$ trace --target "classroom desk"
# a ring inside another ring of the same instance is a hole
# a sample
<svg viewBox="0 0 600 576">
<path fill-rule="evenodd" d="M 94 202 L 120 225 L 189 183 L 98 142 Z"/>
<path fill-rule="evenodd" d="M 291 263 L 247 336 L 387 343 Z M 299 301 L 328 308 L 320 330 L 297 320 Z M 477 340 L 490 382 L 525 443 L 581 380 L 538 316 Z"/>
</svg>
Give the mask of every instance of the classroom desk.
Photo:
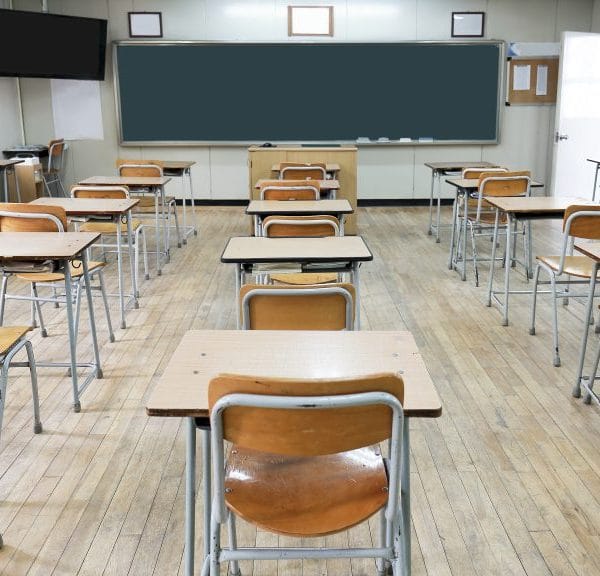
<svg viewBox="0 0 600 576">
<path fill-rule="evenodd" d="M 595 164 L 595 173 L 594 178 L 593 191 L 592 200 L 595 201 L 596 197 L 598 174 L 600 170 L 600 160 L 595 159 L 587 158 L 586 161 Z"/>
<path fill-rule="evenodd" d="M 146 409 L 148 416 L 181 417 L 186 418 L 186 488 L 185 511 L 185 576 L 192 576 L 194 569 L 196 463 L 196 417 L 206 423 L 209 414 L 207 394 L 210 380 L 222 372 L 242 374 L 294 378 L 338 378 L 386 372 L 401 373 L 405 383 L 402 471 L 403 538 L 406 564 L 405 573 L 410 575 L 410 476 L 409 421 L 413 418 L 433 418 L 441 416 L 441 402 L 411 334 L 407 332 L 332 331 L 320 332 L 292 331 L 235 331 L 214 330 L 186 332 L 147 402 Z M 208 556 L 211 496 L 210 469 L 210 430 L 205 426 L 201 431 L 203 480 L 204 526 L 204 562 Z"/>
<path fill-rule="evenodd" d="M 161 260 L 161 256 L 164 256 L 167 263 L 170 259 L 169 252 L 170 248 L 167 244 L 166 223 L 167 215 L 165 212 L 165 199 L 165 185 L 170 181 L 170 177 L 143 177 L 121 176 L 94 176 L 78 182 L 79 185 L 100 186 L 125 186 L 133 188 L 148 188 L 154 194 L 155 200 L 155 225 L 156 259 L 157 275 L 162 275 Z M 160 250 L 161 240 L 161 228 L 159 225 L 159 197 L 161 198 L 160 207 L 160 213 L 162 221 L 162 232 L 164 247 L 164 251 Z"/>
<path fill-rule="evenodd" d="M 19 145 L 17 146 L 13 146 L 3 150 L 4 157 L 8 159 L 18 157 L 16 156 L 22 155 L 31 157 L 46 158 L 48 157 L 49 150 L 47 145 Z"/>
<path fill-rule="evenodd" d="M 22 163 L 25 159 L 16 158 L 5 160 L 0 160 L 0 173 L 2 173 L 3 185 L 4 198 L 4 202 L 9 202 L 8 172 L 11 171 L 14 176 L 16 195 L 18 201 L 20 202 L 21 197 L 20 196 L 19 185 L 17 175 L 16 177 L 15 165 Z"/>
<path fill-rule="evenodd" d="M 488 162 L 473 162 L 459 161 L 457 162 L 428 162 L 423 165 L 430 168 L 432 172 L 429 205 L 429 221 L 427 231 L 428 235 L 432 235 L 435 229 L 436 242 L 440 242 L 439 232 L 440 228 L 441 202 L 441 176 L 448 175 L 454 172 L 461 172 L 466 168 L 494 168 L 499 165 Z M 436 224 L 433 223 L 433 217 L 434 195 L 436 190 L 437 207 L 436 214 Z"/>
<path fill-rule="evenodd" d="M 450 178 L 445 181 L 455 188 L 455 197 L 453 207 L 450 245 L 448 263 L 448 267 L 451 271 L 454 269 L 458 271 L 458 255 L 454 254 L 455 248 L 458 244 L 456 240 L 456 225 L 458 206 L 458 200 L 461 195 L 465 196 L 478 190 L 479 183 L 479 179 Z M 463 219 L 462 238 L 462 242 L 464 254 L 462 259 L 461 280 L 466 281 L 466 257 L 467 225 L 468 203 L 465 203 L 465 214 Z M 531 180 L 530 183 L 530 188 L 535 188 L 544 187 L 543 183 Z"/>
<path fill-rule="evenodd" d="M 320 191 L 322 195 L 325 194 L 329 195 L 329 199 L 335 199 L 336 192 L 340 189 L 339 181 L 334 179 L 326 180 L 313 180 L 309 179 L 305 181 L 309 184 L 312 182 L 318 182 Z M 255 185 L 255 189 L 260 189 L 262 183 L 267 179 L 259 179 Z"/>
<path fill-rule="evenodd" d="M 593 302 L 598 270 L 600 266 L 600 243 L 591 241 L 577 241 L 574 246 L 575 249 L 592 260 L 593 264 L 585 315 L 584 316 L 582 340 L 581 339 L 579 362 L 575 384 L 572 393 L 574 397 L 580 397 L 582 387 L 586 392 L 585 402 L 589 403 L 592 399 L 596 402 L 600 404 L 600 398 L 597 393 L 592 390 L 598 365 L 598 359 L 600 356 L 600 348 L 599 348 L 590 377 L 583 375 L 587 346 L 589 324 L 592 317 Z"/>
<path fill-rule="evenodd" d="M 35 200 L 30 204 L 56 206 L 63 207 L 68 217 L 88 217 L 109 216 L 116 227 L 119 304 L 121 317 L 121 328 L 126 328 L 125 312 L 127 305 L 132 304 L 135 308 L 139 307 L 137 296 L 138 290 L 136 278 L 138 273 L 134 270 L 133 249 L 133 236 L 131 211 L 140 201 L 136 199 L 107 199 L 85 198 L 51 198 L 46 197 Z M 124 285 L 122 259 L 122 245 L 121 220 L 124 216 L 126 218 L 127 232 L 127 240 L 129 255 L 132 292 L 128 295 L 125 294 Z M 125 300 L 126 295 L 128 299 L 126 304 Z"/>
<path fill-rule="evenodd" d="M 339 237 L 301 238 L 230 237 L 221 257 L 221 262 L 235 264 L 236 299 L 238 307 L 237 319 L 239 324 L 239 300 L 238 296 L 247 268 L 253 264 L 266 263 L 287 263 L 291 262 L 300 264 L 304 270 L 315 270 L 322 266 L 329 271 L 349 271 L 356 291 L 355 323 L 358 330 L 360 326 L 359 266 L 361 262 L 370 261 L 374 258 L 361 236 L 340 236 Z"/>
<path fill-rule="evenodd" d="M 198 234 L 197 227 L 196 210 L 192 179 L 191 167 L 197 163 L 194 161 L 161 161 L 164 176 L 171 177 L 181 178 L 183 194 L 183 209 L 182 214 L 183 218 L 182 227 L 182 242 L 187 245 L 187 236 Z M 187 204 L 188 198 L 191 202 L 192 220 L 192 225 L 187 225 Z"/>
<path fill-rule="evenodd" d="M 86 249 L 99 239 L 100 234 L 94 233 L 64 232 L 1 232 L 0 237 L 0 260 L 41 261 L 50 260 L 59 261 L 65 280 L 65 294 L 71 295 L 71 276 L 69 262 L 75 259 L 81 259 L 84 272 L 84 281 L 89 313 L 94 356 L 94 361 L 87 363 L 77 363 L 77 336 L 74 331 L 73 298 L 65 297 L 69 340 L 70 362 L 64 363 L 36 362 L 38 367 L 56 366 L 70 368 L 72 382 L 74 411 L 79 412 L 81 408 L 79 396 L 93 379 L 103 377 L 99 354 L 95 324 L 93 302 L 90 285 Z M 78 384 L 77 367 L 84 367 L 92 369 L 81 386 Z"/>
<path fill-rule="evenodd" d="M 325 163 L 325 169 L 328 179 L 335 179 L 337 174 L 341 169 L 340 165 L 336 163 Z M 272 165 L 271 170 L 278 178 L 281 170 L 281 163 L 276 163 Z"/>
<path fill-rule="evenodd" d="M 497 216 L 501 212 L 505 213 L 507 218 L 506 231 L 505 270 L 504 289 L 500 291 L 493 291 L 495 255 L 498 231 L 498 226 L 495 227 L 492 245 L 492 256 L 488 287 L 487 305 L 491 306 L 493 302 L 500 306 L 502 313 L 502 326 L 508 326 L 508 310 L 509 294 L 531 294 L 531 290 L 510 290 L 510 274 L 513 244 L 510 240 L 511 228 L 514 221 L 540 219 L 562 219 L 567 207 L 574 204 L 593 204 L 586 199 L 558 197 L 486 197 L 487 202 L 496 208 Z M 531 256 L 533 250 L 531 244 L 529 250 Z M 503 301 L 497 296 L 503 294 Z"/>
<path fill-rule="evenodd" d="M 300 200 L 290 201 L 264 200 L 251 200 L 246 210 L 246 214 L 254 216 L 255 226 L 255 236 L 262 236 L 262 230 L 261 225 L 264 218 L 271 215 L 288 216 L 331 215 L 337 217 L 340 223 L 340 235 L 344 235 L 344 218 L 345 214 L 350 214 L 354 211 L 348 200 L 344 199 L 337 200 L 322 200 L 304 201 Z"/>
</svg>

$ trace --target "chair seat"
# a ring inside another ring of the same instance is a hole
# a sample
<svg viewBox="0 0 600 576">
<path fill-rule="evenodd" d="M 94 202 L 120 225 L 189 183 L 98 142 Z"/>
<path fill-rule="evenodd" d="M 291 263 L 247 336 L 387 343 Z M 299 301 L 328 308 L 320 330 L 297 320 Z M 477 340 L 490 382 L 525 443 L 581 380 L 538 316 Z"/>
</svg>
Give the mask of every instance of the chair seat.
<svg viewBox="0 0 600 576">
<path fill-rule="evenodd" d="M 584 256 L 566 256 L 563 274 L 589 279 L 591 276 L 593 261 Z M 560 264 L 561 256 L 537 256 L 537 260 L 549 266 L 554 271 L 558 271 Z"/>
<path fill-rule="evenodd" d="M 26 333 L 30 330 L 30 326 L 12 326 L 8 327 L 0 327 L 0 355 L 3 355 L 9 351 L 13 346 L 21 340 Z"/>
<path fill-rule="evenodd" d="M 369 447 L 342 453 L 315 457 L 289 457 L 270 454 L 233 446 L 228 459 L 225 474 L 226 502 L 236 514 L 269 531 L 284 535 L 305 536 L 321 536 L 334 533 L 351 527 L 363 521 L 379 510 L 387 501 L 388 482 L 383 460 L 377 447 Z"/>
<path fill-rule="evenodd" d="M 115 222 L 96 222 L 90 221 L 80 226 L 79 229 L 82 232 L 92 232 L 104 234 L 116 234 L 117 230 Z M 132 230 L 134 231 L 143 225 L 142 221 L 136 219 L 132 219 Z M 123 234 L 127 233 L 127 223 L 121 223 L 120 227 Z"/>
<path fill-rule="evenodd" d="M 55 272 L 53 273 L 35 273 L 17 274 L 16 276 L 21 279 L 30 282 L 40 283 L 61 282 L 64 280 L 64 274 L 61 272 Z M 81 265 L 81 261 L 77 260 L 70 263 L 70 270 L 72 278 L 77 278 L 83 276 L 83 266 Z M 103 267 L 107 264 L 103 262 L 91 261 L 88 264 L 88 269 L 90 273 Z"/>
<path fill-rule="evenodd" d="M 280 274 L 271 274 L 270 277 L 273 282 L 291 285 L 300 285 L 319 284 L 334 283 L 338 281 L 338 275 L 335 273 L 282 273 Z"/>
</svg>

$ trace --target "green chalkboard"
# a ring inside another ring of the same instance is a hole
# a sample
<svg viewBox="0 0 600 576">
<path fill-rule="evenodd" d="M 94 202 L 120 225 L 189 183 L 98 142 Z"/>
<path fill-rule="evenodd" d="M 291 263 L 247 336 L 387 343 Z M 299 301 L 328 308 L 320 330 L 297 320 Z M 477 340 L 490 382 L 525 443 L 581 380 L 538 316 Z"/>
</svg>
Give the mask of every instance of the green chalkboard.
<svg viewBox="0 0 600 576">
<path fill-rule="evenodd" d="M 452 141 L 494 143 L 498 140 L 499 99 L 502 46 L 499 42 L 450 43 L 446 42 L 384 43 L 291 43 L 273 44 L 251 43 L 145 43 L 123 42 L 115 44 L 115 68 L 121 139 L 122 143 L 200 143 L 354 141 L 358 138 L 418 139 L 431 138 L 437 142 Z"/>
</svg>

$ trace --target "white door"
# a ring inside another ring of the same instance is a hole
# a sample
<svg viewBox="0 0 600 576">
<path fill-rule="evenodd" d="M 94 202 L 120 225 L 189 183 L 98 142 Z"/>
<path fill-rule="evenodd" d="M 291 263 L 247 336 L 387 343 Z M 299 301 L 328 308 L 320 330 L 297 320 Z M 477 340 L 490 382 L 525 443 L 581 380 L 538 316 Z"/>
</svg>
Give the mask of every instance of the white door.
<svg viewBox="0 0 600 576">
<path fill-rule="evenodd" d="M 564 32 L 562 37 L 554 138 L 552 192 L 553 196 L 575 196 L 591 199 L 593 194 L 594 178 L 597 166 L 586 159 L 600 160 L 600 34 Z M 600 175 L 597 182 L 600 186 Z"/>
</svg>

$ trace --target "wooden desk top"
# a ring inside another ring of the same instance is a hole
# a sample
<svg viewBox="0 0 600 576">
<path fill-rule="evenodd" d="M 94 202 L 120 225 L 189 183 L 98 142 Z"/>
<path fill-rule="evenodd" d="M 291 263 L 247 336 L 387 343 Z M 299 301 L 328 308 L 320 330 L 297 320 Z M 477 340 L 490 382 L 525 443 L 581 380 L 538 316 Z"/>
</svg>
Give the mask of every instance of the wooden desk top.
<svg viewBox="0 0 600 576">
<path fill-rule="evenodd" d="M 496 164 L 484 161 L 476 162 L 459 161 L 455 162 L 428 162 L 423 165 L 430 168 L 433 170 L 442 172 L 447 171 L 458 171 L 467 168 L 487 168 L 498 167 L 498 165 Z"/>
<path fill-rule="evenodd" d="M 339 331 L 335 332 L 281 331 L 226 331 L 222 330 L 200 331 L 193 330 L 186 333 L 173 354 L 162 376 L 151 394 L 146 406 L 149 416 L 208 416 L 208 402 L 207 395 L 209 380 L 221 373 L 227 373 L 292 378 L 340 378 L 386 372 L 400 373 L 405 381 L 405 395 L 404 408 L 406 416 L 425 417 L 437 417 L 441 415 L 441 402 L 411 334 L 406 332 Z"/>
<path fill-rule="evenodd" d="M 299 200 L 291 201 L 263 200 L 251 200 L 245 212 L 250 215 L 291 215 L 336 214 L 348 214 L 353 212 L 352 207 L 347 199 L 338 199 L 334 200 L 321 200 L 303 201 Z"/>
<path fill-rule="evenodd" d="M 32 201 L 31 204 L 41 205 L 58 206 L 63 208 L 68 216 L 105 215 L 109 215 L 124 214 L 140 202 L 138 199 L 106 199 L 84 198 L 55 198 L 43 197 Z"/>
<path fill-rule="evenodd" d="M 325 165 L 325 169 L 327 173 L 339 172 L 341 169 L 339 164 L 335 163 L 326 163 Z M 280 172 L 280 164 L 282 163 L 276 163 L 272 165 L 271 170 L 272 171 L 277 173 Z"/>
<path fill-rule="evenodd" d="M 91 245 L 101 236 L 97 233 L 69 232 L 60 233 L 56 232 L 0 232 L 0 258 L 22 260 L 61 260 L 74 258 Z"/>
<path fill-rule="evenodd" d="M 172 160 L 170 161 L 162 161 L 162 166 L 164 170 L 181 170 L 189 168 L 197 163 L 194 161 L 178 161 Z"/>
<path fill-rule="evenodd" d="M 225 263 L 259 263 L 290 262 L 309 263 L 347 261 L 371 261 L 373 256 L 361 236 L 341 236 L 339 237 L 305 238 L 231 237 L 221 255 L 221 261 Z"/>
<path fill-rule="evenodd" d="M 591 201 L 580 198 L 558 197 L 486 197 L 487 202 L 505 212 L 516 214 L 531 215 L 535 214 L 540 215 L 545 215 L 557 217 L 562 217 L 567 207 L 574 204 L 593 205 L 599 205 Z"/>
<path fill-rule="evenodd" d="M 169 177 L 140 177 L 118 176 L 94 176 L 77 182 L 81 185 L 90 185 L 105 186 L 116 185 L 140 187 L 145 186 L 152 187 L 163 186 L 171 180 Z"/>
<path fill-rule="evenodd" d="M 471 179 L 455 178 L 445 179 L 447 183 L 458 188 L 469 189 L 477 190 L 479 183 L 479 179 L 475 178 Z M 543 187 L 545 185 L 542 183 L 531 179 L 530 184 L 531 188 Z M 500 176 L 503 174 L 499 173 L 498 175 Z"/>
<path fill-rule="evenodd" d="M 10 159 L 0 159 L 0 171 L 8 167 L 14 166 L 14 165 L 25 162 L 25 159 L 21 158 L 12 158 Z"/>
<path fill-rule="evenodd" d="M 323 180 L 313 180 L 307 179 L 306 182 L 308 184 L 315 182 L 319 183 L 320 189 L 321 192 L 325 192 L 333 190 L 337 190 L 340 188 L 339 181 L 335 179 Z M 256 182 L 255 187 L 256 189 L 260 189 L 261 185 L 264 181 L 268 181 L 270 179 L 260 179 Z"/>
</svg>

